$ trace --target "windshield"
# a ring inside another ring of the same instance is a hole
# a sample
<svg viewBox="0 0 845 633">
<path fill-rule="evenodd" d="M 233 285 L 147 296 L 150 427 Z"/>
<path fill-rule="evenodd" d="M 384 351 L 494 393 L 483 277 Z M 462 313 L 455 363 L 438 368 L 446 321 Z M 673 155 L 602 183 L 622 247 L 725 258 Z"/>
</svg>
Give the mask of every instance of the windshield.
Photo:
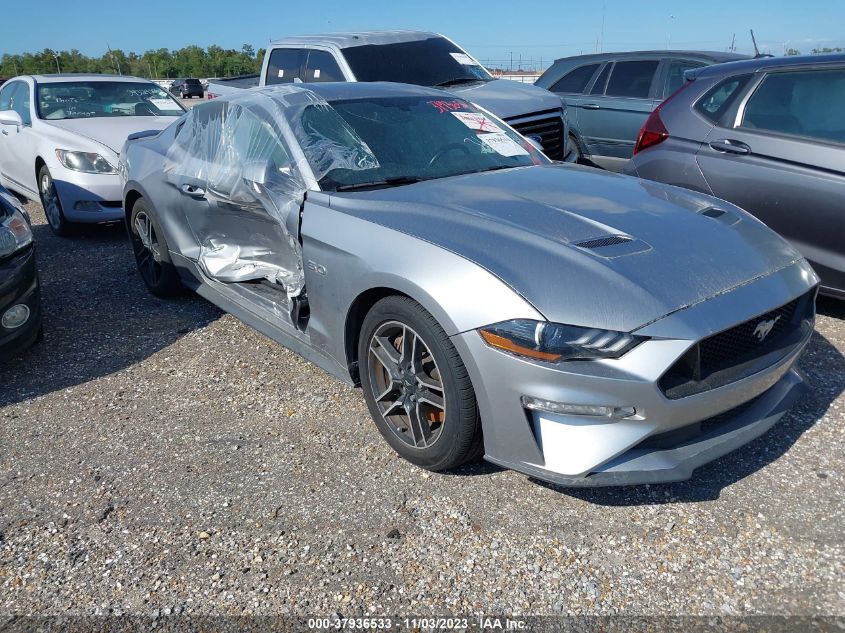
<svg viewBox="0 0 845 633">
<path fill-rule="evenodd" d="M 429 39 L 389 44 L 357 46 L 343 49 L 343 54 L 358 81 L 370 82 L 375 81 L 384 81 L 406 83 L 427 86 L 444 86 L 457 84 L 492 80 L 490 74 L 461 49 L 445 38 L 435 37 Z"/>
<path fill-rule="evenodd" d="M 415 181 L 507 168 L 550 163 L 539 151 L 499 120 L 481 112 L 465 101 L 444 95 L 443 100 L 426 97 L 398 97 L 359 99 L 333 102 L 329 105 L 312 105 L 305 108 L 295 129 L 300 144 L 323 190 L 338 191 L 404 184 Z M 326 162 L 326 156 L 344 156 L 344 167 L 336 167 L 337 163 Z"/>
<path fill-rule="evenodd" d="M 185 111 L 173 98 L 155 84 L 144 82 L 77 81 L 70 82 L 45 83 L 37 85 L 37 100 L 39 117 L 46 120 L 131 116 L 181 116 Z"/>
</svg>

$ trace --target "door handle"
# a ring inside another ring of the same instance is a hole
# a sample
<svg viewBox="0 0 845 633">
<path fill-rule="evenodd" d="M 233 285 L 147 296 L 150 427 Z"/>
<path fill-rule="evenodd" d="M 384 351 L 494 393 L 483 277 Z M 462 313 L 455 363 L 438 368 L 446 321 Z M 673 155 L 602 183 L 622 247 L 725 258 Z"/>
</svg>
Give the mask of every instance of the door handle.
<svg viewBox="0 0 845 633">
<path fill-rule="evenodd" d="M 720 139 L 709 143 L 709 146 L 714 150 L 721 153 L 730 153 L 740 155 L 746 155 L 751 153 L 751 148 L 746 144 L 738 141 L 727 139 Z"/>
<path fill-rule="evenodd" d="M 584 109 L 593 110 L 599 110 L 601 106 L 598 104 L 592 103 L 588 103 L 590 104 L 585 104 L 582 106 Z"/>
<path fill-rule="evenodd" d="M 181 192 L 191 197 L 199 199 L 204 198 L 206 193 L 204 189 L 188 184 L 183 184 L 180 188 Z"/>
</svg>

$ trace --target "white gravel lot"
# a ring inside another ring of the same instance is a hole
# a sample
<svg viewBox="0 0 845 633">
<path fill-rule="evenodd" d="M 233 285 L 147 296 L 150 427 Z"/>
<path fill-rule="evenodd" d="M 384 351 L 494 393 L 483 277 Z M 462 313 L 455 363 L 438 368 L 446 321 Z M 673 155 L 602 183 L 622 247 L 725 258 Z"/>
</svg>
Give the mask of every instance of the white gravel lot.
<svg viewBox="0 0 845 633">
<path fill-rule="evenodd" d="M 396 457 L 377 433 L 359 393 L 195 296 L 163 302 L 144 290 L 121 227 L 96 227 L 71 240 L 52 237 L 39 206 L 32 203 L 45 310 L 45 340 L 0 371 L 0 615 L 61 614 L 346 614 L 740 614 L 820 615 L 845 613 L 845 451 L 845 302 L 821 301 L 817 332 L 801 364 L 815 390 L 763 438 L 699 470 L 691 482 L 625 489 L 565 490 L 481 463 L 451 474 L 429 474 Z"/>
</svg>

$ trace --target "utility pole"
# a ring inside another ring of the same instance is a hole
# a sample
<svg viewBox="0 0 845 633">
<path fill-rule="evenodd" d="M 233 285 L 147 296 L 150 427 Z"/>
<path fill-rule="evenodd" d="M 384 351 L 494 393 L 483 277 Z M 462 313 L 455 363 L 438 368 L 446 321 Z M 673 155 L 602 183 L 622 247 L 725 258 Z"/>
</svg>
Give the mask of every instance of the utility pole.
<svg viewBox="0 0 845 633">
<path fill-rule="evenodd" d="M 511 50 L 510 55 L 510 72 L 512 75 L 513 69 L 513 53 Z"/>
<path fill-rule="evenodd" d="M 113 64 L 113 69 L 116 63 L 116 71 L 118 75 L 122 75 L 119 59 L 118 60 L 111 50 L 109 45 L 107 43 L 107 48 Z"/>
<path fill-rule="evenodd" d="M 600 41 L 599 52 L 603 52 L 604 32 L 605 28 L 606 6 L 606 2 L 603 2 L 602 9 L 602 15 L 601 32 Z"/>
<path fill-rule="evenodd" d="M 669 15 L 670 22 L 669 25 L 669 31 L 667 37 L 667 50 L 672 47 L 671 46 L 671 41 L 672 25 L 675 18 L 675 16 L 673 15 Z"/>
<path fill-rule="evenodd" d="M 57 69 L 57 73 L 61 74 L 61 71 L 59 62 L 59 58 L 57 54 L 53 52 L 53 56 L 55 60 Z"/>
</svg>

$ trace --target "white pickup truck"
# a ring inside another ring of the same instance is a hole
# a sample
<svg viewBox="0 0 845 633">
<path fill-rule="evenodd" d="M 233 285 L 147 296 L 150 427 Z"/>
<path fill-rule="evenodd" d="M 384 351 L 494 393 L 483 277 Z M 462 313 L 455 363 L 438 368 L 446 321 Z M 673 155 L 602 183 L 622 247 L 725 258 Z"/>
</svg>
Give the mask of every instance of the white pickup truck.
<svg viewBox="0 0 845 633">
<path fill-rule="evenodd" d="M 497 115 L 522 134 L 541 144 L 546 155 L 553 160 L 564 160 L 572 156 L 569 150 L 565 106 L 559 96 L 533 85 L 494 79 L 478 61 L 449 39 L 436 33 L 413 31 L 380 31 L 292 37 L 272 42 L 266 52 L 260 74 L 226 79 L 209 80 L 207 96 L 210 100 L 234 90 L 283 83 L 345 81 L 387 81 L 439 87 L 476 104 Z"/>
</svg>

